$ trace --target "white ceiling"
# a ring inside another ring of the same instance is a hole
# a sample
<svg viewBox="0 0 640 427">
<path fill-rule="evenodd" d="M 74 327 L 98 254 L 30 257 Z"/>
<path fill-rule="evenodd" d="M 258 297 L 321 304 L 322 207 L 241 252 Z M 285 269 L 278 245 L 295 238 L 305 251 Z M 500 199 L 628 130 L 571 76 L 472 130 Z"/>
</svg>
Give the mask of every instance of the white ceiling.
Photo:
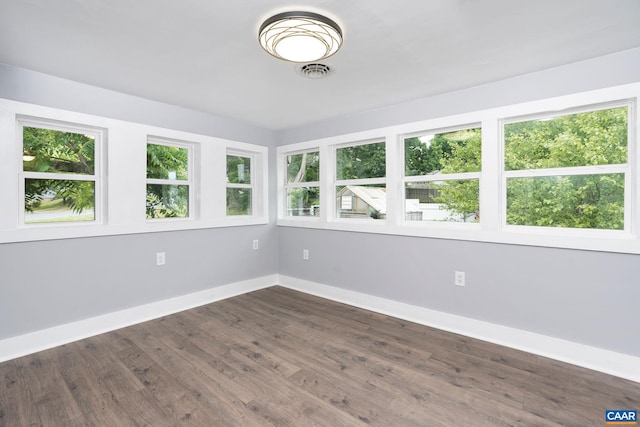
<svg viewBox="0 0 640 427">
<path fill-rule="evenodd" d="M 275 0 L 0 0 L 0 62 L 241 121 L 272 130 L 286 129 L 427 96 L 468 87 L 640 46 L 640 0 L 326 0 L 286 2 Z M 257 29 L 266 17 L 288 10 L 307 10 L 324 14 L 342 25 L 345 42 L 340 52 L 323 62 L 336 70 L 329 78 L 314 80 L 296 74 L 296 65 L 275 59 L 262 51 L 257 42 Z"/>
</svg>

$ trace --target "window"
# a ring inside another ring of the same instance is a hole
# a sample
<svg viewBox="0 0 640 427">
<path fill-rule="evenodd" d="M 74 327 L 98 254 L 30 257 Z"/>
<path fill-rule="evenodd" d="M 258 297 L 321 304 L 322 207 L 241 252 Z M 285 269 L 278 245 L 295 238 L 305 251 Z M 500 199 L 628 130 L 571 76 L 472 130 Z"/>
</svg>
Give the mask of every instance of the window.
<svg viewBox="0 0 640 427">
<path fill-rule="evenodd" d="M 425 120 L 296 143 L 278 147 L 280 197 L 278 225 L 425 237 L 640 254 L 640 157 L 637 101 L 640 97 L 640 82 L 615 87 Z M 322 163 L 322 176 L 313 182 L 296 181 L 304 153 L 334 160 Z M 313 202 L 308 202 L 317 192 L 321 203 L 330 205 L 312 222 L 295 215 L 311 215 Z"/>
<path fill-rule="evenodd" d="M 286 179 L 285 188 L 286 206 L 285 216 L 319 216 L 320 212 L 320 185 L 319 181 L 320 165 L 320 158 L 319 151 L 307 151 L 302 153 L 291 154 L 286 156 Z"/>
<path fill-rule="evenodd" d="M 599 107 L 567 114 L 542 116 L 527 120 L 510 120 L 503 125 L 504 145 L 504 175 L 506 183 L 506 225 L 613 230 L 625 230 L 625 191 L 628 171 L 629 105 Z"/>
<path fill-rule="evenodd" d="M 479 222 L 480 217 L 479 194 L 479 186 L 481 166 L 481 128 L 476 127 L 437 132 L 426 132 L 404 138 L 404 203 L 405 221 Z"/>
<path fill-rule="evenodd" d="M 335 183 L 336 205 L 336 214 L 337 218 L 378 219 L 385 219 L 387 210 L 386 179 L 386 144 L 384 140 L 380 142 L 364 143 L 336 148 L 336 179 Z"/>
<path fill-rule="evenodd" d="M 53 223 L 94 223 L 100 220 L 100 147 L 103 137 L 103 131 L 95 128 L 85 128 L 79 125 L 69 125 L 52 122 L 27 119 L 18 119 L 18 125 L 22 135 L 22 168 L 20 180 L 23 204 L 21 219 L 23 224 Z"/>
<path fill-rule="evenodd" d="M 226 198 L 227 216 L 253 215 L 254 209 L 254 185 L 252 175 L 252 166 L 253 160 L 252 156 L 245 155 L 238 153 L 228 153 L 226 160 L 226 180 L 227 178 Z"/>
<path fill-rule="evenodd" d="M 269 147 L 215 137 L 30 104 L 0 98 L 0 191 L 6 203 L 0 209 L 0 244 L 6 243 L 180 230 L 201 229 L 245 225 L 267 224 L 269 220 L 268 163 Z M 239 159 L 243 166 L 234 165 L 235 174 L 229 173 L 230 182 L 226 182 L 227 154 L 230 162 Z M 225 199 L 229 190 L 230 211 L 239 215 L 228 216 Z"/>
<path fill-rule="evenodd" d="M 192 147 L 188 144 L 168 142 L 151 139 L 146 148 L 147 161 L 146 200 L 146 219 L 175 218 L 186 218 L 190 216 L 191 194 L 193 188 L 191 167 Z"/>
</svg>

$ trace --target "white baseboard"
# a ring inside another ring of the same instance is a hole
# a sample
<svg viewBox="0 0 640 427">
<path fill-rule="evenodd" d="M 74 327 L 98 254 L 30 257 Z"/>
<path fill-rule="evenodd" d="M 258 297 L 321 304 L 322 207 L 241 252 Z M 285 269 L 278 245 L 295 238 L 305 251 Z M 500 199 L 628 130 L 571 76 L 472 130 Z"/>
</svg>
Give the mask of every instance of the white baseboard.
<svg viewBox="0 0 640 427">
<path fill-rule="evenodd" d="M 8 360 L 100 334 L 207 304 L 278 284 L 278 275 L 274 274 L 205 290 L 98 316 L 33 332 L 18 336 L 0 340 L 0 362 Z"/>
<path fill-rule="evenodd" d="M 6 339 L 0 341 L 0 362 L 8 360 L 157 318 L 253 291 L 277 285 L 413 322 L 517 349 L 635 381 L 640 383 L 640 358 L 547 336 L 415 306 L 395 301 L 282 275 L 271 275 L 231 284 L 98 316 Z"/>
<path fill-rule="evenodd" d="M 640 382 L 640 357 L 636 357 L 530 332 L 441 312 L 356 292 L 291 277 L 280 275 L 279 282 L 281 286 L 409 321 L 528 352 L 634 381 Z"/>
</svg>

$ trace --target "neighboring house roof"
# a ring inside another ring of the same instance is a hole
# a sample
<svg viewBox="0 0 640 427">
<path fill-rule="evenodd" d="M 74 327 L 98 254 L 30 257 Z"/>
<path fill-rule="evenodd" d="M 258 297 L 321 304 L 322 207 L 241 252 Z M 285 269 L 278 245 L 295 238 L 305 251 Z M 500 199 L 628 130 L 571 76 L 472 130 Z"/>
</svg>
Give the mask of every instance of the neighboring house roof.
<svg viewBox="0 0 640 427">
<path fill-rule="evenodd" d="M 375 187 L 355 186 L 349 185 L 342 189 L 339 194 L 341 196 L 347 191 L 351 192 L 381 214 L 386 214 L 387 201 L 386 198 L 386 188 L 380 187 Z M 418 199 L 408 199 L 406 202 L 406 212 L 420 212 Z"/>
</svg>

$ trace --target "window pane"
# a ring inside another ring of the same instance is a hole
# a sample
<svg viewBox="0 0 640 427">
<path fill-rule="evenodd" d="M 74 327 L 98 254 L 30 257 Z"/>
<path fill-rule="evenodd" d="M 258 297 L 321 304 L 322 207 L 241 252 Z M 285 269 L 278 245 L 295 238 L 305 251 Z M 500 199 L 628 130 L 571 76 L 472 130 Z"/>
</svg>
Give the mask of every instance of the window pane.
<svg viewBox="0 0 640 427">
<path fill-rule="evenodd" d="M 624 228 L 624 174 L 608 174 L 602 175 L 559 176 L 543 177 L 511 178 L 507 180 L 507 224 L 518 225 L 619 230 Z"/>
<path fill-rule="evenodd" d="M 318 216 L 320 204 L 319 199 L 319 187 L 305 187 L 301 188 L 293 188 L 287 190 L 287 205 L 286 216 Z"/>
<path fill-rule="evenodd" d="M 91 181 L 76 181 L 49 179 L 25 179 L 25 223 L 39 223 L 85 221 L 95 221 L 95 183 Z"/>
<path fill-rule="evenodd" d="M 506 124 L 504 128 L 505 150 L 505 170 L 515 170 L 615 164 L 627 164 L 627 107 L 616 108 L 575 114 L 552 118 Z"/>
<path fill-rule="evenodd" d="M 410 221 L 432 221 L 455 222 L 478 222 L 480 217 L 479 202 L 479 179 L 447 181 L 413 182 L 405 184 L 405 220 Z"/>
<path fill-rule="evenodd" d="M 320 161 L 319 152 L 314 152 L 304 153 L 287 156 L 287 183 L 310 182 L 315 182 L 319 181 L 319 171 Z"/>
<path fill-rule="evenodd" d="M 481 128 L 474 128 L 442 133 L 427 133 L 415 137 L 405 138 L 405 176 L 412 176 L 474 172 L 481 171 Z"/>
<path fill-rule="evenodd" d="M 251 183 L 251 158 L 239 156 L 235 156 L 227 155 L 227 183 Z"/>
<path fill-rule="evenodd" d="M 375 178 L 386 177 L 385 143 L 383 142 L 340 148 L 336 149 L 336 179 L 341 180 Z"/>
<path fill-rule="evenodd" d="M 358 186 L 354 185 L 352 186 L 338 186 L 336 189 L 336 199 L 337 217 L 342 218 L 362 218 L 385 219 L 387 210 L 386 189 L 383 185 L 366 185 Z"/>
<path fill-rule="evenodd" d="M 147 178 L 154 179 L 167 179 L 188 180 L 188 158 L 189 152 L 188 148 L 184 148 L 173 146 L 154 144 L 147 144 Z"/>
<path fill-rule="evenodd" d="M 70 132 L 66 132 L 25 126 L 23 130 L 23 170 L 28 171 L 50 173 L 69 173 L 94 175 L 95 148 L 95 140 L 93 136 Z"/>
<path fill-rule="evenodd" d="M 189 185 L 174 185 L 152 184 L 147 184 L 146 209 L 146 215 L 147 219 L 158 218 L 188 217 L 189 213 Z"/>
<path fill-rule="evenodd" d="M 227 215 L 252 215 L 252 191 L 248 188 L 227 188 L 226 196 L 227 202 Z"/>
</svg>

